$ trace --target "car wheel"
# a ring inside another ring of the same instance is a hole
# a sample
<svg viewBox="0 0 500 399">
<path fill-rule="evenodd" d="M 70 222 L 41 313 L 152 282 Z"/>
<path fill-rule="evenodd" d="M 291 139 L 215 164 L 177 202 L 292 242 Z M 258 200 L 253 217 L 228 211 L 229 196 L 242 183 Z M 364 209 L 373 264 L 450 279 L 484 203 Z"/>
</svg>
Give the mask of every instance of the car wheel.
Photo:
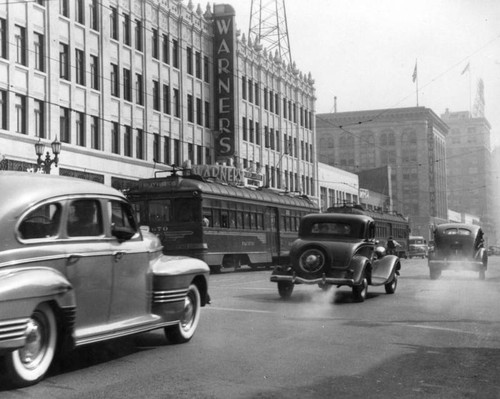
<svg viewBox="0 0 500 399">
<path fill-rule="evenodd" d="M 385 290 L 387 294 L 394 294 L 396 290 L 398 281 L 397 275 L 395 273 L 393 277 L 393 278 L 389 283 L 385 284 Z"/>
<path fill-rule="evenodd" d="M 363 302 L 366 298 L 368 290 L 368 282 L 367 277 L 363 276 L 361 283 L 352 287 L 352 292 L 354 301 L 357 302 Z"/>
<path fill-rule="evenodd" d="M 294 284 L 290 282 L 286 281 L 278 281 L 277 283 L 278 287 L 278 291 L 281 298 L 284 299 L 289 299 L 292 294 L 294 288 Z"/>
<path fill-rule="evenodd" d="M 434 280 L 438 279 L 441 275 L 441 270 L 432 268 L 430 270 L 430 279 Z"/>
<path fill-rule="evenodd" d="M 298 257 L 297 265 L 294 267 L 298 275 L 305 277 L 318 277 L 327 272 L 328 264 L 328 259 L 326 253 L 322 249 L 313 247 L 305 249 Z"/>
<path fill-rule="evenodd" d="M 165 334 L 168 340 L 173 343 L 184 343 L 189 341 L 193 336 L 196 330 L 199 320 L 200 315 L 201 299 L 199 291 L 196 285 L 190 284 L 186 297 L 184 301 L 184 308 L 179 321 L 177 325 L 165 327 Z"/>
<path fill-rule="evenodd" d="M 48 370 L 55 356 L 57 340 L 57 325 L 55 316 L 53 310 L 48 304 L 44 303 L 39 305 L 34 311 L 28 322 L 26 335 L 27 337 L 25 345 L 18 349 L 5 355 L 4 360 L 7 374 L 11 383 L 17 387 L 21 387 L 31 385 L 41 380 Z"/>
</svg>

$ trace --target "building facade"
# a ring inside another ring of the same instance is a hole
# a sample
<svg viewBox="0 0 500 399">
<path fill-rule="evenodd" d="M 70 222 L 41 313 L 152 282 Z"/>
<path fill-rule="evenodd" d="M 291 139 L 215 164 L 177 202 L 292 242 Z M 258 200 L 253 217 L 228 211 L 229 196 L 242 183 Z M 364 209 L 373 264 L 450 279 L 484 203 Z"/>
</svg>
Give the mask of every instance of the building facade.
<svg viewBox="0 0 500 399">
<path fill-rule="evenodd" d="M 318 184 L 320 196 L 320 209 L 322 212 L 326 211 L 328 207 L 338 206 L 346 204 L 355 204 L 359 203 L 360 191 L 359 180 L 357 175 L 338 168 L 333 167 L 324 163 L 318 162 Z"/>
<path fill-rule="evenodd" d="M 458 112 L 447 111 L 440 116 L 449 127 L 450 131 L 446 139 L 447 153 L 447 181 L 448 203 L 450 210 L 463 214 L 476 215 L 487 235 L 491 235 L 494 228 L 493 215 L 493 189 L 497 184 L 492 163 L 492 154 L 490 140 L 491 126 L 485 117 L 473 117 L 468 111 Z"/>
<path fill-rule="evenodd" d="M 205 9 L 175 0 L 66 0 L 52 1 L 38 0 L 31 2 L 4 2 L 0 7 L 0 169 L 26 170 L 36 168 L 35 143 L 40 141 L 48 145 L 56 139 L 63 143 L 57 173 L 95 180 L 121 188 L 140 178 L 154 176 L 155 171 L 169 169 L 171 165 L 181 166 L 186 162 L 196 165 L 223 163 L 261 171 L 268 186 L 315 195 L 314 83 L 312 79 L 237 33 L 234 9 L 224 4 Z M 228 142 L 233 146 L 227 151 Z"/>
<path fill-rule="evenodd" d="M 393 210 L 408 217 L 413 235 L 424 235 L 428 239 L 433 225 L 447 220 L 446 166 L 446 137 L 449 127 L 431 110 L 424 107 L 334 113 L 317 115 L 316 124 L 316 132 L 318 140 L 318 161 L 355 173 L 390 165 L 390 176 Z M 389 192 L 385 186 L 375 190 L 382 193 Z"/>
</svg>

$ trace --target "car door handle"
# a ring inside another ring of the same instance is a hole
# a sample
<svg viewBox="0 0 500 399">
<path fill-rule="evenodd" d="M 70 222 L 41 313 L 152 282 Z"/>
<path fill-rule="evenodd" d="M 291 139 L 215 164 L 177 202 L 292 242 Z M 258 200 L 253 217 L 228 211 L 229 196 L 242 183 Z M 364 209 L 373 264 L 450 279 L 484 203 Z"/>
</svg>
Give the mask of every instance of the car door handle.
<svg viewBox="0 0 500 399">
<path fill-rule="evenodd" d="M 71 265 L 76 263 L 82 256 L 81 254 L 70 254 L 68 258 L 68 264 Z"/>
<path fill-rule="evenodd" d="M 116 262 L 117 262 L 127 253 L 123 251 L 118 251 L 114 253 L 114 257 Z"/>
</svg>

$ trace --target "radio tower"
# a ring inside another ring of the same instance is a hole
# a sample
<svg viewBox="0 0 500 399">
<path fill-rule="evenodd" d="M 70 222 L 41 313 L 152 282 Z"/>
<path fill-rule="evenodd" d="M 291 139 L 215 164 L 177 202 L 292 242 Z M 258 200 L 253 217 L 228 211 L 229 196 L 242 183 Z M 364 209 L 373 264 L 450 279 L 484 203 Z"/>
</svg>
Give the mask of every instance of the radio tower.
<svg viewBox="0 0 500 399">
<path fill-rule="evenodd" d="M 257 43 L 263 46 L 270 53 L 277 52 L 281 59 L 286 61 L 290 64 L 292 63 L 288 33 L 285 5 L 285 0 L 252 0 L 250 16 L 249 31 L 248 37 L 253 43 Z"/>
</svg>

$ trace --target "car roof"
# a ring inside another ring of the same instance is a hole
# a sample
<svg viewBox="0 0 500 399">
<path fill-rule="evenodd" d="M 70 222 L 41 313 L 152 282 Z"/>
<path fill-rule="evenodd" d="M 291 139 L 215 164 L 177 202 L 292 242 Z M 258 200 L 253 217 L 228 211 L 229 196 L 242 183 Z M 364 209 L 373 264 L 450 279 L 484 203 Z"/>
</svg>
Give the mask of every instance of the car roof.
<svg viewBox="0 0 500 399">
<path fill-rule="evenodd" d="M 43 200 L 66 195 L 79 195 L 83 194 L 98 195 L 108 195 L 125 198 L 123 194 L 117 190 L 103 184 L 82 179 L 53 175 L 49 175 L 24 172 L 4 171 L 0 171 L 0 190 L 2 197 L 0 204 L 0 217 L 7 212 L 11 212 L 17 210 L 21 211 L 33 204 Z"/>
<path fill-rule="evenodd" d="M 319 222 L 337 221 L 350 222 L 363 222 L 374 221 L 370 216 L 357 214 L 332 213 L 316 213 L 314 214 L 309 214 L 304 216 L 303 220 L 310 223 Z"/>
</svg>

